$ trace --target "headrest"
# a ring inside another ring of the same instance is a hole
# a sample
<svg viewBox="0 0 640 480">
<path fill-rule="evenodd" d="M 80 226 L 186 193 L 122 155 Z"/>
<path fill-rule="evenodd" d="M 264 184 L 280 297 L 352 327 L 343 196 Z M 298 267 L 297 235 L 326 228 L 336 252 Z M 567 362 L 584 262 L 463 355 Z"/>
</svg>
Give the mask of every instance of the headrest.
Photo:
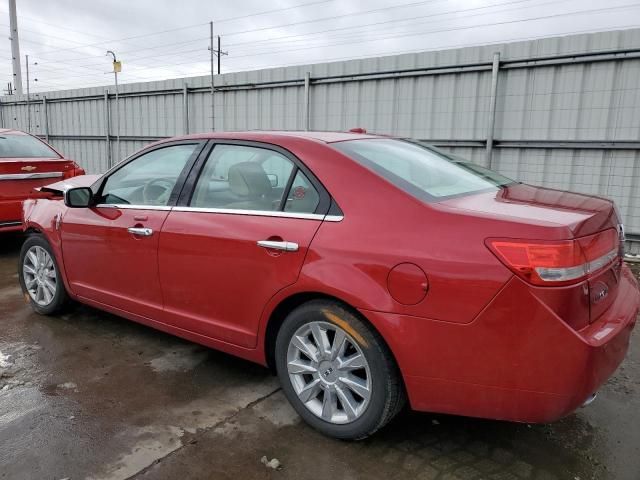
<svg viewBox="0 0 640 480">
<path fill-rule="evenodd" d="M 255 162 L 242 162 L 232 166 L 229 170 L 228 176 L 229 186 L 232 192 L 237 195 L 245 197 L 257 197 L 269 194 L 272 190 L 271 182 L 261 165 Z"/>
</svg>

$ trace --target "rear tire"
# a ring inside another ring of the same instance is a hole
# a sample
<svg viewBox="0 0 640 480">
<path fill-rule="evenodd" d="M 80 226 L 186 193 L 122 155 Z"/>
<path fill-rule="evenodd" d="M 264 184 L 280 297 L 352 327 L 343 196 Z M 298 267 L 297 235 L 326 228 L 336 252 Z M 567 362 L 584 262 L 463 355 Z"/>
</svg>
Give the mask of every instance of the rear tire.
<svg viewBox="0 0 640 480">
<path fill-rule="evenodd" d="M 400 373 L 390 351 L 378 333 L 370 325 L 336 301 L 314 300 L 299 306 L 286 317 L 277 335 L 275 350 L 275 364 L 284 393 L 299 415 L 310 425 L 325 435 L 336 438 L 354 440 L 366 438 L 388 423 L 403 407 L 405 399 Z"/>
<path fill-rule="evenodd" d="M 68 303 L 68 296 L 54 254 L 47 240 L 41 235 L 36 234 L 28 237 L 21 248 L 19 270 L 19 279 L 22 290 L 34 310 L 41 315 L 51 315 L 61 312 Z"/>
</svg>

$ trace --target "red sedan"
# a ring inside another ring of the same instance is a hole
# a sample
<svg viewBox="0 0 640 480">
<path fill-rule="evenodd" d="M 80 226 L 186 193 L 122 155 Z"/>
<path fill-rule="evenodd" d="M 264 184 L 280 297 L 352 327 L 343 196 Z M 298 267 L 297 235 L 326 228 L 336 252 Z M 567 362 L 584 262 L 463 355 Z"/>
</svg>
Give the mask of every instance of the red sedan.
<svg viewBox="0 0 640 480">
<path fill-rule="evenodd" d="M 71 160 L 66 159 L 52 147 L 38 138 L 21 131 L 9 129 L 0 129 L 0 232 L 22 230 L 22 201 L 31 196 L 38 194 L 33 189 L 51 183 L 55 178 L 64 179 L 85 173 L 78 165 Z"/>
<path fill-rule="evenodd" d="M 159 142 L 137 153 L 102 176 L 84 176 L 46 187 L 51 198 L 26 201 L 23 214 L 28 237 L 21 252 L 21 284 L 37 313 L 53 314 L 71 299 L 274 368 L 293 407 L 310 424 L 325 434 L 340 438 L 363 438 L 383 426 L 408 402 L 413 409 L 524 422 L 550 422 L 568 414 L 590 400 L 623 360 L 640 305 L 639 287 L 622 259 L 623 231 L 613 203 L 607 199 L 520 184 L 416 141 L 349 133 L 249 132 L 193 135 Z"/>
</svg>

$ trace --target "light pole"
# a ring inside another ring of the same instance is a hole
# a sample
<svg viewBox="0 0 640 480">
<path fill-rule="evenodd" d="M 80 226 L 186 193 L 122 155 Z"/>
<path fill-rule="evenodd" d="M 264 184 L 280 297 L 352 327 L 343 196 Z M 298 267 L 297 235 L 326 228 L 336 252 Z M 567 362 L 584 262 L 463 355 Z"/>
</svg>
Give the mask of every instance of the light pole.
<svg viewBox="0 0 640 480">
<path fill-rule="evenodd" d="M 113 69 L 115 84 L 115 118 L 116 140 L 116 159 L 120 159 L 120 122 L 119 103 L 118 80 L 118 74 L 121 70 L 121 62 L 117 60 L 115 53 L 109 49 L 105 55 L 111 55 L 113 59 Z"/>
</svg>

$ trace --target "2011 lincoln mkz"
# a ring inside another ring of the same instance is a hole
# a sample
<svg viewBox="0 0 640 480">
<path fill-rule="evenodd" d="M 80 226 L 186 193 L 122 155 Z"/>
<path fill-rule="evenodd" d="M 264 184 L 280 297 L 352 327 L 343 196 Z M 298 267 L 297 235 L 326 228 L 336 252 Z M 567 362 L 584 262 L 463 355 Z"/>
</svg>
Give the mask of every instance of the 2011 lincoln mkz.
<svg viewBox="0 0 640 480">
<path fill-rule="evenodd" d="M 640 304 L 638 285 L 622 259 L 623 231 L 614 203 L 602 198 L 521 184 L 418 141 L 352 133 L 306 132 L 247 132 L 201 134 L 165 140 L 147 147 L 100 176 L 79 176 L 41 189 L 48 197 L 24 201 L 23 220 L 28 237 L 21 251 L 20 282 L 36 312 L 54 315 L 71 299 L 275 369 L 288 399 L 305 421 L 327 435 L 348 439 L 364 438 L 383 426 L 407 403 L 412 409 L 523 422 L 551 422 L 568 414 L 588 401 L 623 361 Z"/>
</svg>

